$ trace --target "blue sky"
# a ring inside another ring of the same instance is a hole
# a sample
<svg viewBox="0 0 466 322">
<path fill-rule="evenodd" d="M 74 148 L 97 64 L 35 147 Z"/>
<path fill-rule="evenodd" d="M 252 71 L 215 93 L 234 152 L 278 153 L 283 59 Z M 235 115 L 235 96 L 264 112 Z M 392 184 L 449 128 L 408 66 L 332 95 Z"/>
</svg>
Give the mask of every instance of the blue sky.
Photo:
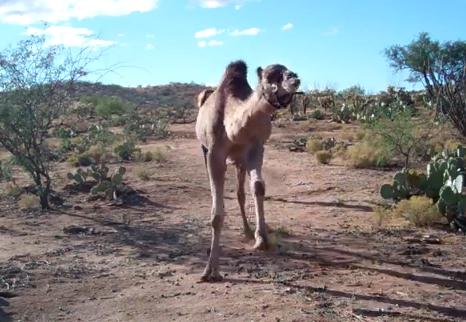
<svg viewBox="0 0 466 322">
<path fill-rule="evenodd" d="M 255 67 L 275 63 L 282 63 L 297 72 L 303 81 L 303 89 L 331 87 L 341 89 L 357 84 L 370 91 L 378 91 L 389 85 L 413 87 L 403 82 L 404 75 L 393 74 L 382 51 L 392 44 L 407 44 L 421 32 L 426 31 L 436 40 L 466 40 L 466 0 L 435 1 L 431 0 L 355 0 L 351 1 L 337 0 L 72 0 L 2 0 L 0 4 L 0 48 L 4 48 L 33 33 L 47 36 L 50 44 L 60 44 L 75 48 L 85 46 L 103 51 L 102 58 L 91 67 L 96 70 L 109 68 L 115 70 L 99 79 L 103 82 L 128 86 L 165 84 L 171 82 L 194 82 L 212 85 L 217 83 L 227 62 L 238 59 L 246 60 L 250 69 L 250 81 L 255 84 Z"/>
</svg>

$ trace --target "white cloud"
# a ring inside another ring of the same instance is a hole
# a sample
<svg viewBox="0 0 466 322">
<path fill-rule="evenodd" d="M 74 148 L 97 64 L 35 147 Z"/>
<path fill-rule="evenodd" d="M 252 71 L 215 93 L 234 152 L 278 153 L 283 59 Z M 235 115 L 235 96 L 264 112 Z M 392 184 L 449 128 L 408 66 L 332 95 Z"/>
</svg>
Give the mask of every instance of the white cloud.
<svg viewBox="0 0 466 322">
<path fill-rule="evenodd" d="M 118 32 L 117 37 L 121 37 L 119 38 L 124 37 L 127 35 L 124 33 L 119 33 Z"/>
<path fill-rule="evenodd" d="M 76 28 L 68 26 L 49 26 L 48 28 L 42 29 L 31 27 L 27 28 L 26 33 L 27 35 L 46 36 L 46 44 L 51 46 L 58 45 L 63 45 L 67 47 L 107 47 L 115 44 L 117 42 L 107 40 L 92 38 L 94 34 L 92 30 L 85 28 Z"/>
<path fill-rule="evenodd" d="M 224 44 L 223 41 L 215 40 L 211 40 L 207 41 L 201 40 L 203 41 L 199 41 L 197 44 L 200 48 L 209 47 L 215 47 L 222 46 Z"/>
<path fill-rule="evenodd" d="M 242 30 L 236 29 L 231 32 L 230 33 L 231 36 L 254 36 L 258 35 L 261 31 L 261 29 L 257 28 L 253 27 L 255 28 L 244 29 Z"/>
<path fill-rule="evenodd" d="M 149 50 L 153 50 L 155 48 L 154 44 L 148 43 L 145 45 L 145 49 Z"/>
<path fill-rule="evenodd" d="M 287 31 L 291 30 L 294 26 L 292 23 L 288 23 L 284 25 L 283 25 L 281 29 L 283 31 Z"/>
<path fill-rule="evenodd" d="M 258 2 L 262 0 L 197 0 L 197 2 L 201 7 L 209 9 L 214 9 L 228 6 L 230 5 L 234 5 L 234 9 L 237 10 L 241 9 L 245 2 L 249 2 L 254 1 Z"/>
<path fill-rule="evenodd" d="M 227 5 L 233 1 L 230 0 L 200 0 L 199 2 L 201 7 L 206 8 L 212 9 L 226 6 Z"/>
<path fill-rule="evenodd" d="M 208 28 L 203 30 L 202 30 L 195 33 L 194 36 L 196 39 L 203 38 L 207 38 L 219 35 L 220 34 L 224 33 L 224 30 L 222 30 L 214 28 Z"/>
<path fill-rule="evenodd" d="M 339 27 L 335 26 L 333 26 L 322 33 L 323 36 L 335 36 L 340 33 L 340 31 Z"/>
<path fill-rule="evenodd" d="M 53 23 L 67 21 L 71 19 L 77 19 L 81 20 L 98 16 L 122 16 L 130 14 L 134 12 L 147 12 L 153 10 L 157 5 L 159 0 L 139 0 L 135 1 L 129 0 L 35 0 L 7 0 L 5 1 L 0 1 L 0 21 L 5 23 L 27 25 L 44 22 Z"/>
</svg>

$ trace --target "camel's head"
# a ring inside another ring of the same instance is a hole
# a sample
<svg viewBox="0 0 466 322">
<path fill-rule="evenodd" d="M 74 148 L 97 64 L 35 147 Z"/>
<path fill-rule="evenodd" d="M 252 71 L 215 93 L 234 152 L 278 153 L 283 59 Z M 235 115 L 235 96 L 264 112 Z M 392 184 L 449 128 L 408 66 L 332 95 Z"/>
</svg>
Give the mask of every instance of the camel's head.
<svg viewBox="0 0 466 322">
<path fill-rule="evenodd" d="M 267 66 L 264 70 L 260 67 L 256 70 L 259 78 L 259 83 L 258 85 L 264 97 L 270 104 L 276 108 L 281 108 L 285 107 L 290 103 L 300 84 L 300 81 L 297 74 L 289 70 L 283 65 L 276 64 Z"/>
</svg>

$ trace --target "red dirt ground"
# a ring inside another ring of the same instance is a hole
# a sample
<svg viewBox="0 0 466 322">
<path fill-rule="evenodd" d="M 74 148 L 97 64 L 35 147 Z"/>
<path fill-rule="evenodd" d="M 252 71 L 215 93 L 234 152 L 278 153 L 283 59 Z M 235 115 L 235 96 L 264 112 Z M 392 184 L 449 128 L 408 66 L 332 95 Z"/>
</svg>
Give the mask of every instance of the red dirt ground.
<svg viewBox="0 0 466 322">
<path fill-rule="evenodd" d="M 241 234 L 241 222 L 235 198 L 233 169 L 228 170 L 226 197 L 227 216 L 222 234 L 221 268 L 226 280 L 215 284 L 197 283 L 208 255 L 209 240 L 210 193 L 200 148 L 194 137 L 192 124 L 174 126 L 171 139 L 152 142 L 142 148 L 149 149 L 159 146 L 166 149 L 167 161 L 161 164 L 153 162 L 142 165 L 155 172 L 150 181 L 139 180 L 131 171 L 136 164 L 128 163 L 128 184 L 145 197 L 132 206 L 114 206 L 102 201 L 87 201 L 87 194 L 65 192 L 70 207 L 44 214 L 22 212 L 9 200 L 0 201 L 0 321 L 455 321 L 466 320 L 466 239 L 464 235 L 433 229 L 375 227 L 372 210 L 381 201 L 378 192 L 381 183 L 390 181 L 393 171 L 350 169 L 338 162 L 320 166 L 309 153 L 289 153 L 285 143 L 310 129 L 296 124 L 276 129 L 266 149 L 264 172 L 266 183 L 266 216 L 275 248 L 267 252 L 252 251 L 253 242 L 244 240 Z M 339 136 L 343 129 L 321 120 L 318 134 Z M 421 242 L 413 236 L 432 234 L 439 243 Z M 65 233 L 63 229 L 72 225 L 85 228 L 81 234 Z M 249 197 L 247 206 L 250 220 L 253 220 L 253 207 Z M 63 178 L 68 169 L 62 164 L 57 171 Z"/>
</svg>

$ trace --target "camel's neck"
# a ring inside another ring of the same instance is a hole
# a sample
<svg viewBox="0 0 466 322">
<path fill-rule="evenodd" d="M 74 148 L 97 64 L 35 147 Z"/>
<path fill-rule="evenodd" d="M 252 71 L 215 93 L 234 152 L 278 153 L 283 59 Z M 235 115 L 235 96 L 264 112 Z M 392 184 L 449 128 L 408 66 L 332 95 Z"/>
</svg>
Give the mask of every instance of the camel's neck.
<svg viewBox="0 0 466 322">
<path fill-rule="evenodd" d="M 252 93 L 250 97 L 244 102 L 241 108 L 235 109 L 233 114 L 231 116 L 230 122 L 227 122 L 227 133 L 231 140 L 236 142 L 247 140 L 255 140 L 265 142 L 269 137 L 271 133 L 271 116 L 275 109 L 274 107 L 269 104 L 261 94 L 262 93 L 256 91 Z"/>
<path fill-rule="evenodd" d="M 260 91 L 254 91 L 245 103 L 245 110 L 247 110 L 250 118 L 261 118 L 265 116 L 270 118 L 275 109 L 263 96 Z"/>
</svg>

